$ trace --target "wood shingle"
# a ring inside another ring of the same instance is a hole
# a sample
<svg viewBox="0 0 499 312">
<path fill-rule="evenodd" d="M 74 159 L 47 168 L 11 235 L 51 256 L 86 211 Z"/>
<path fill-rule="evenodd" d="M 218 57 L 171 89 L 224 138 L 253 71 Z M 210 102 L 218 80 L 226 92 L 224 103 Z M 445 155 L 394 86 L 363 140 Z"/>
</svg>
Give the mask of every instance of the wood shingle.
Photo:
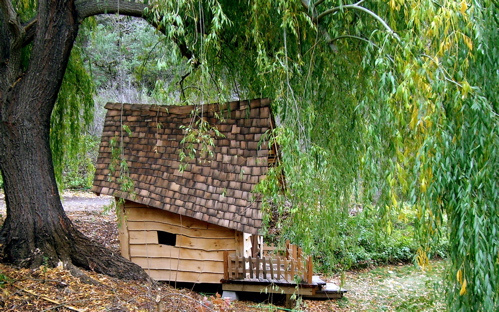
<svg viewBox="0 0 499 312">
<path fill-rule="evenodd" d="M 110 103 L 106 105 L 107 112 L 92 191 L 99 194 L 110 195 L 229 228 L 234 230 L 257 234 L 262 222 L 261 201 L 257 194 L 252 193 L 254 186 L 264 178 L 268 169 L 269 146 L 263 139 L 266 132 L 273 128 L 273 121 L 268 98 L 249 101 L 238 101 L 221 104 L 211 104 L 196 106 L 168 106 Z M 194 123 L 197 118 L 202 118 L 223 135 L 219 137 L 212 134 L 215 146 L 211 147 L 212 155 L 199 156 L 194 159 L 180 159 L 180 151 L 187 146 L 182 143 L 186 133 L 185 128 Z M 128 176 L 133 182 L 133 189 L 128 191 L 122 189 L 120 183 L 120 163 L 126 163 Z"/>
</svg>

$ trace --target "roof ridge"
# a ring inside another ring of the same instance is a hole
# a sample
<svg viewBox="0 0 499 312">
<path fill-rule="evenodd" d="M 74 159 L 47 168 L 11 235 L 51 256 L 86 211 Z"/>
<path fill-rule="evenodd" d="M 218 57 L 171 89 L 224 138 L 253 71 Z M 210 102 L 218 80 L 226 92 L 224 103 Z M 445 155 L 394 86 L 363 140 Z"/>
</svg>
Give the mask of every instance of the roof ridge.
<svg viewBox="0 0 499 312">
<path fill-rule="evenodd" d="M 199 107 L 208 108 L 206 111 L 211 112 L 217 112 L 228 107 L 230 110 L 245 109 L 248 104 L 251 108 L 264 107 L 270 105 L 270 99 L 266 98 L 256 98 L 258 99 L 246 100 L 240 100 L 221 103 L 193 104 L 195 105 L 172 105 L 150 104 L 129 103 L 109 102 L 103 107 L 109 110 L 149 110 L 166 112 L 170 114 L 186 114 Z"/>
</svg>

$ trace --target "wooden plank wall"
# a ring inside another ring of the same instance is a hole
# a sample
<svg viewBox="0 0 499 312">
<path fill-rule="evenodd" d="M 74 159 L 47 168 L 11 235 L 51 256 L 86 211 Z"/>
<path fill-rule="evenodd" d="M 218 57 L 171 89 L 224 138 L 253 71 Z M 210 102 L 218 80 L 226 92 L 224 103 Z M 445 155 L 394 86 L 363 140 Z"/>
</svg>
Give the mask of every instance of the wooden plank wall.
<svg viewBox="0 0 499 312">
<path fill-rule="evenodd" d="M 122 226 L 126 235 L 120 233 L 120 244 L 128 245 L 129 259 L 143 267 L 152 278 L 159 280 L 199 283 L 219 283 L 224 273 L 224 263 L 223 252 L 228 251 L 232 253 L 243 251 L 238 246 L 242 233 L 202 221 L 172 213 L 162 210 L 127 201 L 125 205 L 125 220 L 126 226 Z M 175 246 L 159 244 L 157 231 L 161 231 L 176 234 L 176 242 Z"/>
</svg>

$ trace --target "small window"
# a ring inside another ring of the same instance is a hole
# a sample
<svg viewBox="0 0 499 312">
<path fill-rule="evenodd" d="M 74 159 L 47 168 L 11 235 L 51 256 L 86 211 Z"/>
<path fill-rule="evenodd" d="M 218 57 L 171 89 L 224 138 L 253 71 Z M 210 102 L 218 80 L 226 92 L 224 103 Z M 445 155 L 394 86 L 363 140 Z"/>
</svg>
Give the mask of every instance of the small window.
<svg viewBox="0 0 499 312">
<path fill-rule="evenodd" d="M 173 246 L 177 245 L 176 244 L 176 234 L 161 231 L 157 231 L 158 239 L 158 244 Z"/>
</svg>

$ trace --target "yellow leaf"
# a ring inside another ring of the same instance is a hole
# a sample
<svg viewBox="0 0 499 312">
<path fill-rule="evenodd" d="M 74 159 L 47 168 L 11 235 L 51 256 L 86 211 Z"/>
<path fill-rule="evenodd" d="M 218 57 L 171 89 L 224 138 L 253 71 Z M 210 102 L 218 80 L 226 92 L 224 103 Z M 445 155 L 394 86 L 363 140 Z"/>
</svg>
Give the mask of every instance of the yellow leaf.
<svg viewBox="0 0 499 312">
<path fill-rule="evenodd" d="M 465 278 L 464 280 L 461 287 L 460 294 L 461 296 L 467 293 L 466 292 L 467 281 Z"/>
<path fill-rule="evenodd" d="M 460 268 L 457 272 L 456 277 L 458 282 L 461 283 L 462 283 L 462 271 Z"/>
<path fill-rule="evenodd" d="M 414 129 L 418 120 L 418 118 L 419 112 L 417 107 L 415 106 L 414 106 L 411 117 L 411 121 L 410 121 L 409 125 L 411 129 Z"/>
<path fill-rule="evenodd" d="M 420 267 L 424 270 L 429 264 L 429 260 L 426 252 L 420 247 L 417 251 L 417 262 Z"/>
<path fill-rule="evenodd" d="M 463 35 L 463 40 L 464 42 L 467 46 L 469 50 L 472 50 L 473 46 L 471 38 L 465 35 Z"/>
<path fill-rule="evenodd" d="M 461 5 L 460 10 L 460 12 L 464 15 L 467 9 L 467 6 L 466 1 L 462 1 L 460 5 Z"/>
<path fill-rule="evenodd" d="M 392 193 L 391 196 L 392 203 L 394 207 L 398 207 L 398 204 L 395 193 Z"/>
<path fill-rule="evenodd" d="M 467 81 L 463 81 L 461 84 L 462 88 L 462 97 L 463 99 L 467 97 L 468 93 L 469 93 L 473 90 L 472 89 L 470 85 Z"/>
<path fill-rule="evenodd" d="M 421 190 L 422 192 L 426 192 L 427 188 L 427 186 L 426 179 L 424 178 L 422 178 L 421 183 Z"/>
</svg>

